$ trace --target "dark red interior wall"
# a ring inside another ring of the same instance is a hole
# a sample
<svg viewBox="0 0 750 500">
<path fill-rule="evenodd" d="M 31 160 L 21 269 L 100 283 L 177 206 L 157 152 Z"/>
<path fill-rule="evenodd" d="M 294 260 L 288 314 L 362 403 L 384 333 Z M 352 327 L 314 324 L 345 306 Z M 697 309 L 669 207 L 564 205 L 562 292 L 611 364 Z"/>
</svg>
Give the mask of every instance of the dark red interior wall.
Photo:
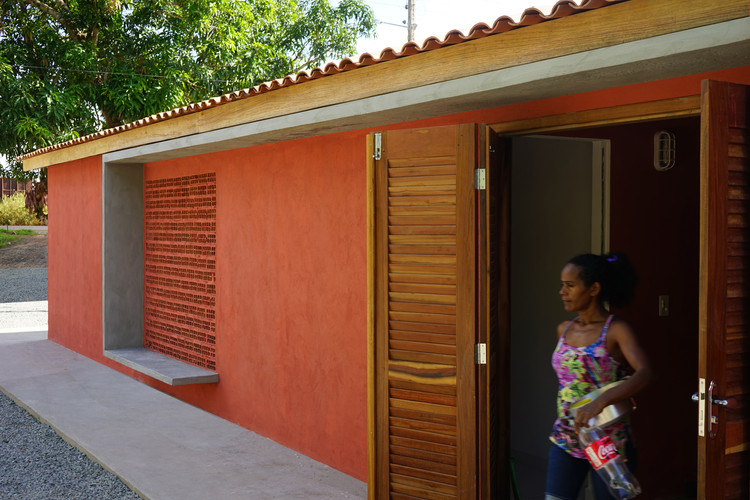
<svg viewBox="0 0 750 500">
<path fill-rule="evenodd" d="M 634 303 L 615 311 L 632 324 L 651 360 L 655 373 L 655 380 L 637 399 L 638 409 L 632 420 L 640 458 L 639 477 L 645 490 L 644 499 L 679 493 L 695 479 L 697 452 L 697 408 L 690 398 L 697 389 L 699 214 L 699 118 L 687 118 L 581 131 L 565 134 L 581 137 L 604 138 L 611 140 L 611 250 L 626 252 L 640 276 Z M 672 131 L 676 137 L 676 165 L 671 169 L 662 173 L 653 168 L 653 135 L 660 130 Z M 669 295 L 670 313 L 668 317 L 658 316 L 658 295 Z"/>
</svg>

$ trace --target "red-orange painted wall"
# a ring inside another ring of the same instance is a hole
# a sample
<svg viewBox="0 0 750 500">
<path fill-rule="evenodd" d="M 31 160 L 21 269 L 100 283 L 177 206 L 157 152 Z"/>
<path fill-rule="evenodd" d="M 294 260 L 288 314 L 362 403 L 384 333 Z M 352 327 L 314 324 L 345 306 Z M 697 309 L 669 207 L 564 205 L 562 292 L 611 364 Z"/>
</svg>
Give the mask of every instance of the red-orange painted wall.
<svg viewBox="0 0 750 500">
<path fill-rule="evenodd" d="M 49 210 L 48 236 L 48 338 L 93 359 L 101 359 L 102 343 L 102 173 L 101 157 L 97 156 L 73 162 L 48 167 Z"/>
<path fill-rule="evenodd" d="M 366 389 L 366 139 L 367 129 L 151 164 L 146 167 L 147 180 L 213 171 L 217 172 L 217 361 L 220 378 L 219 384 L 171 388 L 102 357 L 101 346 L 101 157 L 95 157 L 49 168 L 51 203 L 49 259 L 50 338 L 61 344 L 365 481 L 367 474 Z M 750 84 L 750 67 L 561 97 L 400 124 L 387 128 L 404 128 L 473 122 L 491 123 L 697 94 L 702 79 L 711 78 Z"/>
<path fill-rule="evenodd" d="M 217 177 L 217 295 L 217 366 L 221 382 L 215 386 L 189 387 L 169 392 L 362 479 L 366 457 L 366 285 L 364 136 L 358 132 L 294 141 L 282 147 L 272 145 L 146 165 L 146 180 L 216 171 Z"/>
</svg>

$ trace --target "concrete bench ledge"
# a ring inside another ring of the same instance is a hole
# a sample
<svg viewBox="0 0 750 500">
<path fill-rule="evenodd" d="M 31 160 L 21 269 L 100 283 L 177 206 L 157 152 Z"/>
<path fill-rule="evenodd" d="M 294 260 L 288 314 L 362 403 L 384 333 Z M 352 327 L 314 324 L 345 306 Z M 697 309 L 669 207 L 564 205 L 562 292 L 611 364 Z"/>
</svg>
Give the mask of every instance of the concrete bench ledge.
<svg viewBox="0 0 750 500">
<path fill-rule="evenodd" d="M 195 384 L 217 383 L 219 379 L 218 373 L 203 369 L 180 361 L 144 348 L 122 348 L 124 349 L 105 350 L 104 355 L 108 358 L 165 383 L 173 386 Z"/>
</svg>

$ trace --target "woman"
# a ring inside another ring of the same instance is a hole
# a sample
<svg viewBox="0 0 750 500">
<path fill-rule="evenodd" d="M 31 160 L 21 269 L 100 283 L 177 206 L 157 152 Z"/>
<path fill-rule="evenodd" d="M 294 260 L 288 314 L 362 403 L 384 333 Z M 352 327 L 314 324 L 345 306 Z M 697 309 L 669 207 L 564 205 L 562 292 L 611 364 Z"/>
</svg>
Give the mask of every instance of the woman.
<svg viewBox="0 0 750 500">
<path fill-rule="evenodd" d="M 560 295 L 566 311 L 578 313 L 574 320 L 562 322 L 557 329 L 558 343 L 553 355 L 552 363 L 559 380 L 557 404 L 558 417 L 553 426 L 548 464 L 546 500 L 575 500 L 584 481 L 591 469 L 578 438 L 578 430 L 609 405 L 630 398 L 646 386 L 651 378 L 651 371 L 648 360 L 629 324 L 609 313 L 608 306 L 622 306 L 632 299 L 637 278 L 634 269 L 624 254 L 617 253 L 602 256 L 590 254 L 579 255 L 570 260 L 562 270 Z M 605 428 L 632 470 L 635 464 L 635 451 L 630 434 L 629 419 L 624 418 Z M 573 419 L 568 408 L 594 389 L 622 379 L 626 379 L 616 387 L 606 391 L 590 403 L 580 408 Z M 607 487 L 597 474 L 593 474 L 596 500 L 611 498 Z"/>
</svg>

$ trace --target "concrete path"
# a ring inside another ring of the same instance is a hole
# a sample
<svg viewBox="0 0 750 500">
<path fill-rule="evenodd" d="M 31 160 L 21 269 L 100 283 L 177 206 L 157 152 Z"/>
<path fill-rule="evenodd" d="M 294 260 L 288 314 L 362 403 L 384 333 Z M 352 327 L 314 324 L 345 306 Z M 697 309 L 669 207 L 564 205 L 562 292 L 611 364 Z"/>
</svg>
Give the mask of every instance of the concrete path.
<svg viewBox="0 0 750 500">
<path fill-rule="evenodd" d="M 0 228 L 5 229 L 12 231 L 19 230 L 30 230 L 39 233 L 47 234 L 48 230 L 48 226 L 14 226 L 2 225 Z"/>
<path fill-rule="evenodd" d="M 37 301 L 0 303 L 0 334 L 33 331 L 46 331 L 48 318 L 48 300 Z"/>
<path fill-rule="evenodd" d="M 48 340 L 46 332 L 22 332 L 18 333 L 0 333 L 0 389 L 92 458 L 117 475 L 144 498 L 155 500 L 256 499 L 307 499 L 366 498 L 366 487 L 364 483 L 229 422 L 169 396 Z"/>
</svg>

